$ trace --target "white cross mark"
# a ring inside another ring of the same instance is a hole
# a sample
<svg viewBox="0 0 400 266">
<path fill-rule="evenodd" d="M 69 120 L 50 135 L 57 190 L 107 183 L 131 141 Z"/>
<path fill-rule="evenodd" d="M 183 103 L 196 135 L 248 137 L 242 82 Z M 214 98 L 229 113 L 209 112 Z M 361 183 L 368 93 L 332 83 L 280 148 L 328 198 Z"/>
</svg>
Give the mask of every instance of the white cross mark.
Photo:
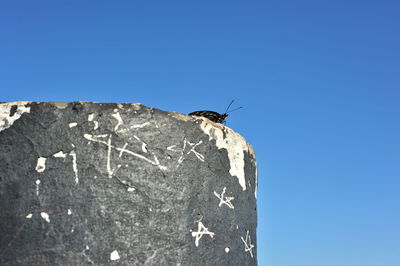
<svg viewBox="0 0 400 266">
<path fill-rule="evenodd" d="M 107 170 L 109 174 L 110 178 L 111 177 L 113 173 L 113 169 L 111 169 L 111 163 L 110 159 L 111 149 L 114 149 L 118 151 L 123 151 L 128 154 L 134 156 L 143 160 L 149 163 L 159 167 L 162 171 L 168 169 L 164 166 L 160 165 L 159 161 L 157 160 L 154 161 L 145 157 L 145 156 L 141 155 L 127 149 L 120 148 L 112 145 L 111 140 L 111 134 L 107 142 L 102 140 L 96 139 L 99 137 L 105 137 L 109 135 L 99 135 L 95 136 L 88 134 L 84 134 L 84 137 L 89 140 L 100 143 L 104 144 L 108 147 L 107 166 Z"/>
<path fill-rule="evenodd" d="M 246 235 L 246 240 L 245 238 L 244 240 L 242 236 L 241 239 L 245 245 L 245 252 L 249 252 L 252 258 L 253 258 L 253 255 L 252 250 L 254 247 L 253 243 L 252 245 L 251 242 L 251 240 L 248 229 Z"/>
<path fill-rule="evenodd" d="M 128 144 L 126 142 L 120 152 L 119 157 L 121 157 L 123 153 L 123 152 L 127 151 L 124 149 L 126 148 Z"/>
<path fill-rule="evenodd" d="M 205 227 L 202 222 L 199 221 L 198 224 L 198 231 L 196 232 L 192 232 L 192 237 L 195 237 L 195 245 L 198 246 L 199 246 L 199 241 L 203 235 L 208 235 L 212 238 L 213 238 L 215 233 L 208 231 L 208 228 Z"/>
<path fill-rule="evenodd" d="M 227 205 L 229 208 L 234 209 L 234 207 L 232 203 L 231 204 L 231 200 L 235 199 L 233 198 L 235 197 L 228 197 L 224 196 L 226 189 L 226 187 L 224 187 L 222 192 L 223 193 L 219 194 L 214 191 L 214 195 L 218 198 L 220 199 L 219 207 L 223 206 L 221 205 L 223 204 Z"/>
<path fill-rule="evenodd" d="M 203 163 L 204 161 L 204 156 L 196 151 L 195 150 L 196 147 L 202 143 L 202 141 L 200 141 L 197 143 L 192 143 L 188 141 L 187 142 L 190 146 L 194 146 L 186 153 L 189 154 L 191 152 L 193 152 L 199 160 L 200 159 Z"/>
<path fill-rule="evenodd" d="M 204 162 L 204 158 L 206 158 L 201 154 L 199 152 L 195 151 L 195 148 L 203 142 L 201 141 L 200 141 L 197 143 L 192 143 L 186 140 L 186 137 L 184 140 L 182 149 L 180 150 L 181 154 L 181 155 L 178 160 L 178 162 L 177 169 L 179 166 L 185 159 L 188 154 L 193 153 L 200 161 Z M 175 145 L 167 147 L 168 150 L 175 151 L 177 152 L 178 151 L 174 149 L 175 147 Z M 191 147 L 189 151 L 185 152 L 187 144 L 189 144 L 190 148 Z"/>
</svg>

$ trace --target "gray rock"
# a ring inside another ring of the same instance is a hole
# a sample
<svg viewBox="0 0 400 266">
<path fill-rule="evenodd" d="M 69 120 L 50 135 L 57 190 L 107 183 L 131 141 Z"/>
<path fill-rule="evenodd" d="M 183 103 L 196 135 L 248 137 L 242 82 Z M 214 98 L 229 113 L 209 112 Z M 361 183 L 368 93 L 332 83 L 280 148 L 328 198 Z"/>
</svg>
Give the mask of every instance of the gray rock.
<svg viewBox="0 0 400 266">
<path fill-rule="evenodd" d="M 0 104 L 0 265 L 257 265 L 256 254 L 256 200 L 257 178 L 255 155 L 252 149 L 241 136 L 226 127 L 203 118 L 162 111 L 137 104 L 105 104 L 85 102 L 57 103 L 14 102 Z"/>
</svg>

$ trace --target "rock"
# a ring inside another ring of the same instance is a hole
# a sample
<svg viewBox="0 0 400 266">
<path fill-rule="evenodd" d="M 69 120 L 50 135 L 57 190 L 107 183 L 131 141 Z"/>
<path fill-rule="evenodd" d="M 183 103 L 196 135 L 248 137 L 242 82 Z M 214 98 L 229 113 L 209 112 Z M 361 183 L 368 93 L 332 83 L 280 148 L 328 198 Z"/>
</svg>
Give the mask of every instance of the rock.
<svg viewBox="0 0 400 266">
<path fill-rule="evenodd" d="M 252 149 L 241 136 L 223 125 L 214 123 L 205 118 L 193 117 L 171 112 L 166 112 L 136 104 L 105 104 L 86 102 L 52 103 L 16 102 L 0 104 L 0 265 L 257 265 L 256 254 L 256 200 L 257 178 L 255 155 Z"/>
</svg>

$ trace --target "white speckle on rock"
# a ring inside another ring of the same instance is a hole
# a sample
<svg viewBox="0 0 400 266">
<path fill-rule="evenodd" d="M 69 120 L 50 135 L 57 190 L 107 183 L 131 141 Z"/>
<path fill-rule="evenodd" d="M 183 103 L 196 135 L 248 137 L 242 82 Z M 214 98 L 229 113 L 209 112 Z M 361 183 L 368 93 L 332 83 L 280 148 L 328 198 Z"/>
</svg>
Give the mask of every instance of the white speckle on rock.
<svg viewBox="0 0 400 266">
<path fill-rule="evenodd" d="M 54 154 L 53 153 L 53 157 L 60 158 L 66 158 L 67 154 L 62 151 L 60 151 L 58 152 Z"/>
<path fill-rule="evenodd" d="M 132 192 L 136 190 L 134 187 L 128 187 L 127 190 L 128 192 Z"/>
<path fill-rule="evenodd" d="M 89 246 L 87 244 L 86 246 L 86 250 L 89 250 Z"/>
<path fill-rule="evenodd" d="M 230 249 L 229 247 L 226 247 L 225 250 L 226 253 L 229 253 Z"/>
<path fill-rule="evenodd" d="M 42 218 L 48 222 L 49 223 L 50 223 L 50 219 L 48 214 L 44 212 L 41 212 L 40 214 Z"/>
<path fill-rule="evenodd" d="M 35 182 L 36 184 L 36 194 L 38 197 L 39 193 L 39 186 L 41 182 L 38 178 Z"/>
<path fill-rule="evenodd" d="M 119 260 L 120 258 L 119 254 L 117 250 L 114 250 L 110 255 L 110 260 Z"/>
<path fill-rule="evenodd" d="M 67 211 L 68 215 L 69 215 L 73 214 L 72 213 L 71 209 L 68 209 L 68 213 Z"/>
<path fill-rule="evenodd" d="M 93 121 L 94 125 L 94 130 L 96 130 L 97 129 L 99 124 L 98 121 L 94 121 L 93 120 L 94 118 L 94 114 L 89 114 L 88 117 L 88 121 L 92 122 Z"/>
<path fill-rule="evenodd" d="M 244 190 L 246 190 L 246 184 L 244 168 L 244 153 L 245 151 L 252 154 L 255 159 L 254 152 L 250 145 L 246 142 L 244 138 L 235 132 L 231 129 L 227 127 L 217 125 L 214 123 L 210 123 L 208 119 L 200 117 L 199 118 L 203 120 L 200 126 L 203 131 L 208 135 L 210 140 L 212 139 L 216 141 L 216 146 L 220 149 L 225 148 L 227 151 L 230 163 L 230 169 L 229 173 L 233 176 L 237 177 L 239 183 Z"/>
<path fill-rule="evenodd" d="M 146 122 L 141 124 L 132 125 L 131 128 L 142 128 L 146 126 L 151 125 L 151 123 L 150 122 Z"/>
<path fill-rule="evenodd" d="M 70 128 L 78 126 L 77 125 L 77 123 L 75 122 L 71 122 L 70 124 L 69 122 L 69 126 Z"/>
<path fill-rule="evenodd" d="M 27 215 L 26 218 L 31 219 L 32 217 L 32 213 L 31 213 Z"/>
<path fill-rule="evenodd" d="M 77 185 L 79 182 L 78 172 L 77 165 L 77 158 L 76 154 L 74 150 L 72 150 L 69 154 L 72 158 L 72 163 L 73 169 L 75 176 L 75 181 Z M 76 147 L 73 145 L 72 143 L 73 147 Z"/>
<path fill-rule="evenodd" d="M 42 157 L 39 157 L 37 161 L 37 164 L 35 170 L 40 173 L 40 172 L 44 172 L 45 168 L 46 168 L 45 164 L 46 162 L 46 158 Z"/>
<path fill-rule="evenodd" d="M 114 127 L 114 131 L 117 131 L 119 126 L 123 124 L 123 121 L 119 113 L 120 112 L 116 112 L 117 110 L 116 108 L 114 111 L 115 112 L 117 113 L 113 114 L 112 113 L 112 117 L 114 117 L 118 121 L 116 126 Z"/>
<path fill-rule="evenodd" d="M 26 105 L 31 102 L 12 102 L 10 103 L 6 103 L 0 104 L 0 131 L 2 131 L 10 127 L 14 122 L 20 118 L 23 113 L 30 113 L 30 107 L 26 107 Z M 11 112 L 12 108 L 16 108 L 15 112 L 12 115 Z"/>
<path fill-rule="evenodd" d="M 147 144 L 143 142 L 142 145 L 142 151 L 146 153 L 148 152 L 146 145 L 147 145 Z"/>
</svg>

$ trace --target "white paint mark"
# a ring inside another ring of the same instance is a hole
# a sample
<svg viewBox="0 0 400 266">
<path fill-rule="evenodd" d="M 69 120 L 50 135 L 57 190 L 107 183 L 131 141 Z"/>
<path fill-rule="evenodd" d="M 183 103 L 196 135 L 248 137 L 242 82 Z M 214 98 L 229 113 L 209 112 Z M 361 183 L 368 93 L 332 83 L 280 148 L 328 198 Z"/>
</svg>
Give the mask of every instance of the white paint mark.
<svg viewBox="0 0 400 266">
<path fill-rule="evenodd" d="M 72 227 L 71 232 L 72 234 L 74 231 L 74 227 Z"/>
<path fill-rule="evenodd" d="M 252 245 L 251 242 L 251 240 L 248 229 L 246 235 L 246 240 L 245 238 L 244 240 L 242 236 L 241 239 L 245 246 L 245 252 L 249 252 L 252 258 L 253 258 L 253 255 L 252 250 L 254 247 L 253 243 Z"/>
<path fill-rule="evenodd" d="M 181 155 L 178 160 L 178 163 L 176 167 L 178 168 L 181 163 L 185 160 L 186 156 L 192 153 L 201 161 L 204 162 L 204 156 L 195 150 L 196 147 L 202 143 L 202 141 L 200 141 L 197 143 L 191 143 L 191 142 L 186 140 L 186 137 L 184 140 L 182 149 L 180 150 L 181 154 Z M 171 148 L 168 150 L 176 151 L 176 152 L 178 151 L 174 149 L 175 145 L 171 146 L 170 146 L 166 149 Z M 187 152 L 186 149 L 187 145 L 190 149 Z"/>
<path fill-rule="evenodd" d="M 192 152 L 194 153 L 197 158 L 203 162 L 205 157 L 201 154 L 196 151 L 195 150 L 196 147 L 202 143 L 202 141 L 199 141 L 199 142 L 195 144 L 196 143 L 192 143 L 188 141 L 188 144 L 193 147 L 186 153 L 188 154 Z"/>
<path fill-rule="evenodd" d="M 39 186 L 41 182 L 38 178 L 35 182 L 36 184 L 36 194 L 38 197 L 39 193 Z"/>
<path fill-rule="evenodd" d="M 219 150 L 223 148 L 227 150 L 230 163 L 230 174 L 237 177 L 240 185 L 242 186 L 243 190 L 246 190 L 246 185 L 244 169 L 244 151 L 251 153 L 255 159 L 254 152 L 250 145 L 246 142 L 244 138 L 229 128 L 225 127 L 217 127 L 214 123 L 210 123 L 208 119 L 203 118 L 198 117 L 203 120 L 200 126 L 204 132 L 208 135 L 210 140 L 212 139 L 216 140 L 216 145 Z"/>
<path fill-rule="evenodd" d="M 68 215 L 69 215 L 73 214 L 72 213 L 71 209 L 68 209 L 68 213 L 67 211 Z"/>
<path fill-rule="evenodd" d="M 77 185 L 79 182 L 78 172 L 77 165 L 77 159 L 76 154 L 74 150 L 72 150 L 69 154 L 72 158 L 72 163 L 73 169 L 75 176 L 75 181 Z"/>
<path fill-rule="evenodd" d="M 114 250 L 110 255 L 110 260 L 119 260 L 120 258 L 119 254 L 117 250 Z"/>
<path fill-rule="evenodd" d="M 0 131 L 2 131 L 10 127 L 14 122 L 20 118 L 23 113 L 30 113 L 30 107 L 25 106 L 31 102 L 12 102 L 10 103 L 4 103 L 0 104 Z M 13 107 L 17 109 L 15 111 L 11 116 L 11 111 Z"/>
<path fill-rule="evenodd" d="M 119 126 L 123 124 L 123 121 L 119 113 L 120 112 L 117 112 L 114 114 L 111 115 L 116 119 L 117 119 L 118 123 L 117 124 L 114 128 L 114 131 L 117 131 Z"/>
<path fill-rule="evenodd" d="M 235 197 L 228 197 L 224 196 L 224 195 L 226 191 L 226 187 L 224 187 L 222 192 L 223 193 L 219 194 L 214 191 L 214 195 L 220 199 L 219 207 L 223 206 L 221 205 L 223 204 L 227 205 L 229 208 L 234 209 L 234 207 L 232 203 L 231 204 L 231 200 L 235 199 L 233 198 Z"/>
<path fill-rule="evenodd" d="M 124 149 L 124 152 L 128 154 L 132 155 L 156 166 L 160 167 L 160 169 L 165 170 L 168 168 L 164 166 L 163 166 L 156 162 L 149 159 L 144 156 L 131 151 L 126 149 Z M 107 142 L 100 140 L 96 139 L 97 136 L 93 136 L 89 134 L 84 134 L 84 137 L 89 140 L 107 145 L 110 148 L 112 148 L 118 151 L 121 151 L 122 149 L 123 148 L 119 148 L 112 145 Z"/>
<path fill-rule="evenodd" d="M 150 125 L 150 122 L 146 122 L 141 124 L 132 125 L 131 128 L 142 128 L 146 126 Z"/>
<path fill-rule="evenodd" d="M 142 145 L 142 151 L 146 153 L 148 152 L 147 147 L 146 148 L 147 144 L 143 142 Z"/>
<path fill-rule="evenodd" d="M 120 152 L 119 157 L 121 157 L 123 153 L 124 152 L 126 147 L 127 147 L 128 143 L 125 143 L 121 151 Z"/>
<path fill-rule="evenodd" d="M 69 122 L 69 126 L 70 128 L 78 126 L 77 125 L 77 123 L 75 122 L 71 122 L 70 124 Z"/>
<path fill-rule="evenodd" d="M 46 162 L 46 158 L 42 157 L 39 157 L 37 161 L 37 164 L 35 170 L 40 173 L 40 172 L 44 172 L 45 168 L 46 168 L 45 164 Z"/>
<path fill-rule="evenodd" d="M 229 247 L 226 247 L 225 250 L 226 253 L 229 253 L 230 249 Z"/>
<path fill-rule="evenodd" d="M 97 176 L 94 176 L 94 179 L 97 179 Z"/>
<path fill-rule="evenodd" d="M 52 155 L 53 157 L 60 158 L 66 158 L 67 154 L 62 151 L 60 151 Z"/>
<path fill-rule="evenodd" d="M 111 140 L 112 136 L 110 133 L 109 138 L 107 144 L 108 148 L 107 157 L 107 170 L 109 178 L 113 177 L 112 176 L 112 172 L 113 172 L 111 169 Z"/>
<path fill-rule="evenodd" d="M 122 133 L 124 133 L 130 130 L 131 129 L 143 128 L 143 127 L 151 125 L 151 123 L 149 122 L 145 122 L 145 123 L 133 125 L 128 128 L 122 129 L 121 129 L 117 132 Z"/>
<path fill-rule="evenodd" d="M 208 228 L 205 227 L 203 223 L 199 221 L 198 224 L 198 231 L 196 232 L 192 232 L 192 237 L 195 237 L 195 246 L 199 246 L 199 241 L 203 235 L 208 235 L 212 238 L 214 237 L 215 233 L 209 231 Z"/>
<path fill-rule="evenodd" d="M 128 192 L 132 192 L 136 190 L 134 187 L 128 187 L 127 190 Z"/>
<path fill-rule="evenodd" d="M 181 151 L 181 155 L 179 159 L 178 160 L 177 169 L 182 162 L 183 162 L 184 158 L 184 152 L 186 145 L 186 139 L 185 137 L 183 147 Z"/>
<path fill-rule="evenodd" d="M 93 120 L 94 118 L 94 114 L 89 114 L 88 117 L 88 121 L 92 122 L 93 121 L 94 125 L 94 130 L 96 130 L 97 129 L 99 124 L 98 125 L 98 121 L 94 121 Z"/>
<path fill-rule="evenodd" d="M 173 151 L 177 152 L 176 151 L 174 148 L 177 146 L 175 145 L 173 145 L 168 147 L 167 146 L 167 150 Z"/>
<path fill-rule="evenodd" d="M 89 250 L 89 246 L 87 244 L 86 246 L 86 250 Z"/>
<path fill-rule="evenodd" d="M 238 223 L 236 229 L 239 229 Z"/>
<path fill-rule="evenodd" d="M 32 217 L 32 213 L 31 213 L 27 215 L 26 218 L 31 219 Z"/>
<path fill-rule="evenodd" d="M 40 214 L 42 218 L 48 222 L 49 223 L 50 223 L 50 219 L 48 214 L 44 212 L 41 212 Z"/>
<path fill-rule="evenodd" d="M 98 135 L 95 135 L 96 138 L 104 138 L 109 137 L 109 134 L 102 134 Z M 84 134 L 87 135 L 89 134 Z"/>
</svg>

